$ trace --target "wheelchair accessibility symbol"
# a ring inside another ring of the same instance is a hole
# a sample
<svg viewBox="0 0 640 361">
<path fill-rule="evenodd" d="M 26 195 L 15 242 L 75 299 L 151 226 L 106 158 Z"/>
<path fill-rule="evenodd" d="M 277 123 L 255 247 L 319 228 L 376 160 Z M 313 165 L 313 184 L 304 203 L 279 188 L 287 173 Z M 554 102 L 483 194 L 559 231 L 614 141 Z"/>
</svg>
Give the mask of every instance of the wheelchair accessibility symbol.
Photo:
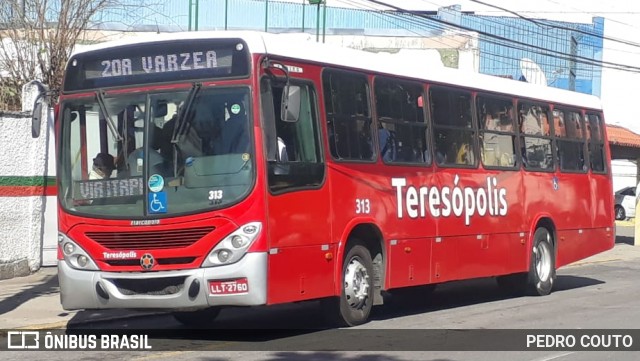
<svg viewBox="0 0 640 361">
<path fill-rule="evenodd" d="M 158 192 L 154 193 L 148 193 L 148 213 L 152 214 L 163 213 L 167 213 L 167 203 L 166 192 Z"/>
</svg>

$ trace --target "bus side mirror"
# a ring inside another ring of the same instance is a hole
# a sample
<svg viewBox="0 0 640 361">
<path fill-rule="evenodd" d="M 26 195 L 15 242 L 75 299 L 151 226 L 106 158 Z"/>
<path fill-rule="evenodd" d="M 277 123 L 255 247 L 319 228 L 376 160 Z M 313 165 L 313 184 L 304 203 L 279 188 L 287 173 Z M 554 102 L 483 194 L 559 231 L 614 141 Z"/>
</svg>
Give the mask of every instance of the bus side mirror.
<svg viewBox="0 0 640 361">
<path fill-rule="evenodd" d="M 32 113 L 31 122 L 32 138 L 39 138 L 41 130 L 42 110 L 42 100 L 41 102 L 42 97 L 39 95 L 36 99 L 34 105 Z"/>
<path fill-rule="evenodd" d="M 23 112 L 27 112 L 31 111 L 31 118 L 32 138 L 39 138 L 41 131 L 41 123 L 43 115 L 43 103 L 47 104 L 47 96 L 48 88 L 38 80 L 33 80 L 23 85 L 22 90 L 22 108 Z M 28 99 L 35 94 L 35 100 L 31 103 Z M 33 104 L 33 107 L 28 107 L 32 104 Z M 38 92 L 34 94 L 34 90 Z"/>
<path fill-rule="evenodd" d="M 284 87 L 283 92 L 281 108 L 281 120 L 285 122 L 298 122 L 300 114 L 301 96 L 301 88 L 298 86 L 288 84 Z"/>
</svg>

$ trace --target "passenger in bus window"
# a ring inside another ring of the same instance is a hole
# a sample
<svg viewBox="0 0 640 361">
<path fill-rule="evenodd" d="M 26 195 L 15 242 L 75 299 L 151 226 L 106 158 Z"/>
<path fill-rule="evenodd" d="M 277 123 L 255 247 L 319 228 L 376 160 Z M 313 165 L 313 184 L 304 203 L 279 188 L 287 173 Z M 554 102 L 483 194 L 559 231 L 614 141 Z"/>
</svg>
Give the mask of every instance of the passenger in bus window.
<svg viewBox="0 0 640 361">
<path fill-rule="evenodd" d="M 435 137 L 436 162 L 440 165 L 446 164 L 447 162 L 451 162 L 451 159 L 454 159 L 454 154 L 451 153 L 454 151 L 450 150 L 455 148 L 455 144 L 450 144 L 447 138 L 446 130 L 436 130 Z"/>
<path fill-rule="evenodd" d="M 580 120 L 580 116 L 578 113 L 572 112 L 570 114 L 568 122 L 566 124 L 566 132 L 568 137 L 571 138 L 582 138 L 581 124 Z"/>
<path fill-rule="evenodd" d="M 381 156 L 384 162 L 391 162 L 395 160 L 396 152 L 396 147 L 395 138 L 394 134 L 380 123 L 378 131 L 379 143 L 381 150 Z"/>
<path fill-rule="evenodd" d="M 93 165 L 89 175 L 89 179 L 93 180 L 102 179 L 106 179 L 110 178 L 112 173 L 115 168 L 114 158 L 111 154 L 105 153 L 98 153 L 93 160 Z"/>
<path fill-rule="evenodd" d="M 415 144 L 412 150 L 412 161 L 416 162 L 425 163 L 431 163 L 431 155 L 429 151 L 426 147 L 423 146 L 423 142 L 421 138 L 417 138 L 415 142 Z"/>
<path fill-rule="evenodd" d="M 524 106 L 520 111 L 521 131 L 526 134 L 535 135 L 543 135 L 543 130 L 540 122 L 539 113 L 539 107 L 535 106 L 530 106 L 528 107 Z"/>
<path fill-rule="evenodd" d="M 489 105 L 485 104 L 483 107 L 485 112 L 484 115 L 484 124 L 483 126 L 485 130 L 498 130 L 499 123 L 499 119 L 497 110 L 494 105 L 489 104 Z"/>
<path fill-rule="evenodd" d="M 540 113 L 540 121 L 542 125 L 542 135 L 546 136 L 550 136 L 550 129 L 548 117 L 546 112 L 541 110 Z"/>
<path fill-rule="evenodd" d="M 513 132 L 513 120 L 511 114 L 512 114 L 511 107 L 505 107 L 498 113 L 498 117 L 497 130 L 505 132 Z"/>
<path fill-rule="evenodd" d="M 559 137 L 566 137 L 566 133 L 564 119 L 564 113 L 561 111 L 555 110 L 553 111 L 554 119 L 554 125 L 555 135 Z"/>
</svg>

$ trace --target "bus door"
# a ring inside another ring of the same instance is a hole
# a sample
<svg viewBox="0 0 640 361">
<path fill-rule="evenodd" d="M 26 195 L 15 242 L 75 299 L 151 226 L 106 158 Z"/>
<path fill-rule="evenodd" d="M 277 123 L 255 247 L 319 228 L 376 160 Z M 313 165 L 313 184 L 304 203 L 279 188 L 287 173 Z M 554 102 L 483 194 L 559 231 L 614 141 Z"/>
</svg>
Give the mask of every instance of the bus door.
<svg viewBox="0 0 640 361">
<path fill-rule="evenodd" d="M 585 131 L 584 120 L 580 111 L 555 108 L 553 112 L 554 122 L 554 133 L 556 137 L 557 153 L 559 164 L 554 181 L 554 197 L 559 213 L 556 219 L 558 230 L 558 254 L 557 265 L 561 266 L 574 261 L 583 257 L 582 253 L 584 248 L 583 244 L 587 242 L 592 224 L 590 190 L 587 158 L 585 150 Z"/>
<path fill-rule="evenodd" d="M 260 81 L 263 124 L 263 137 L 267 145 L 267 208 L 270 243 L 269 260 L 268 303 L 287 302 L 332 295 L 334 262 L 329 253 L 336 254 L 330 240 L 330 201 L 329 187 L 324 186 L 326 169 L 321 149 L 320 130 L 318 119 L 316 91 L 312 83 L 285 80 L 279 77 L 266 76 Z M 288 94 L 288 103 L 283 106 L 283 94 Z"/>
</svg>

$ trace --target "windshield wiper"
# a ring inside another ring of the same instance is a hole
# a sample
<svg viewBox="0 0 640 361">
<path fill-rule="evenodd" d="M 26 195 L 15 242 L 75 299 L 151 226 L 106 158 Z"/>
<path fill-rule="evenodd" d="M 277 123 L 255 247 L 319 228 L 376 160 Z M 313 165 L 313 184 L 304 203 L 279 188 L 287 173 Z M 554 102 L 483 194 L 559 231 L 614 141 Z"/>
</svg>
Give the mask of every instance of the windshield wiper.
<svg viewBox="0 0 640 361">
<path fill-rule="evenodd" d="M 96 100 L 102 114 L 105 119 L 113 137 L 119 142 L 123 140 L 122 136 L 118 133 L 117 129 L 112 119 L 104 102 L 104 93 L 101 89 L 96 92 Z"/>
<path fill-rule="evenodd" d="M 178 146 L 179 138 L 182 134 L 186 132 L 187 126 L 187 119 L 190 112 L 193 103 L 203 84 L 195 81 L 182 107 L 175 120 L 173 133 L 171 140 L 174 149 L 173 153 L 174 177 L 175 179 L 177 177 L 178 169 Z"/>
<path fill-rule="evenodd" d="M 172 135 L 171 143 L 177 144 L 179 136 L 183 134 L 186 130 L 187 126 L 187 118 L 190 111 L 195 98 L 199 92 L 202 86 L 202 83 L 194 83 L 175 121 L 173 134 Z"/>
</svg>

